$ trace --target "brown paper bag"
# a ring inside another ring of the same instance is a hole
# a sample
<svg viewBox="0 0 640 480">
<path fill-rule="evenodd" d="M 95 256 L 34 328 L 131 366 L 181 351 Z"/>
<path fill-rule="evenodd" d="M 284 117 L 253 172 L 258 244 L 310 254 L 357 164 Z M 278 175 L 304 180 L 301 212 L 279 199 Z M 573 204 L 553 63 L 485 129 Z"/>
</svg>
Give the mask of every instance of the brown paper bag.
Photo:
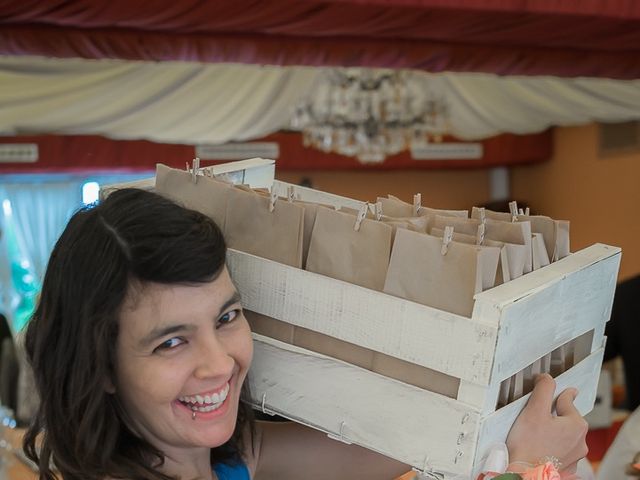
<svg viewBox="0 0 640 480">
<path fill-rule="evenodd" d="M 258 313 L 250 310 L 244 309 L 243 312 L 249 324 L 251 331 L 289 344 L 293 344 L 294 338 L 294 326 L 288 323 Z"/>
<path fill-rule="evenodd" d="M 314 226 L 318 208 L 328 208 L 333 209 L 332 206 L 297 200 L 294 203 L 301 206 L 304 210 L 303 244 L 302 263 L 302 268 L 306 268 L 306 264 L 311 240 L 312 231 Z"/>
<path fill-rule="evenodd" d="M 377 373 L 429 391 L 441 394 L 451 398 L 457 398 L 460 383 L 460 379 L 448 375 L 428 368 L 407 362 L 400 359 L 377 352 L 373 354 L 373 363 L 372 370 Z"/>
<path fill-rule="evenodd" d="M 388 195 L 388 198 L 378 197 L 377 202 L 382 202 L 382 213 L 387 216 L 392 217 L 432 216 L 438 215 L 459 217 L 464 218 L 468 218 L 468 210 L 452 210 L 438 209 L 422 206 L 419 194 L 417 194 L 418 199 L 415 205 L 403 201 L 392 195 Z"/>
<path fill-rule="evenodd" d="M 239 188 L 231 188 L 229 192 L 224 232 L 228 247 L 298 268 L 302 268 L 304 214 L 304 210 L 301 206 L 280 198 L 273 200 L 266 195 L 244 190 Z"/>
<path fill-rule="evenodd" d="M 512 244 L 525 246 L 524 252 L 525 256 L 524 273 L 529 273 L 532 269 L 532 245 L 531 226 L 529 222 L 508 222 L 486 219 L 485 224 L 485 239 L 494 240 Z"/>
<path fill-rule="evenodd" d="M 535 270 L 550 264 L 549 256 L 548 255 L 544 240 L 543 235 L 539 233 L 532 233 L 532 269 Z"/>
<path fill-rule="evenodd" d="M 463 234 L 475 236 L 478 232 L 478 228 L 481 222 L 479 220 L 471 218 L 465 218 L 449 216 L 435 215 L 431 224 L 432 228 L 443 229 L 447 226 L 452 226 L 455 232 Z"/>
<path fill-rule="evenodd" d="M 542 234 L 549 259 L 553 262 L 565 257 L 570 254 L 570 247 L 569 222 L 564 220 L 555 220 L 547 216 L 539 215 L 523 215 L 517 214 L 516 218 L 518 222 L 529 221 L 531 224 L 531 232 Z M 483 214 L 488 218 L 496 220 L 507 221 L 512 221 L 513 217 L 512 213 L 498 212 L 476 207 L 472 208 L 472 218 L 480 219 Z"/>
<path fill-rule="evenodd" d="M 389 217 L 382 215 L 378 220 L 392 227 L 392 234 L 391 243 L 393 243 L 397 229 L 401 228 L 422 233 L 427 233 L 429 221 L 429 217 Z"/>
<path fill-rule="evenodd" d="M 396 235 L 384 289 L 387 293 L 436 308 L 469 317 L 472 313 L 474 301 L 472 296 L 482 291 L 483 279 L 482 266 L 491 264 L 494 276 L 498 265 L 499 249 L 494 247 L 480 247 L 452 242 L 443 250 L 443 239 L 430 235 L 399 229 Z M 488 261 L 483 256 L 489 256 Z"/>
<path fill-rule="evenodd" d="M 388 198 L 382 197 L 377 197 L 376 202 L 380 202 L 382 206 L 382 214 L 388 217 L 412 217 L 417 216 L 415 211 L 414 206 L 401 200 L 396 197 L 389 195 Z"/>
<path fill-rule="evenodd" d="M 195 184 L 191 173 L 184 170 L 174 169 L 161 164 L 156 164 L 156 183 L 155 188 L 156 192 L 179 203 L 188 208 L 199 211 L 213 219 L 220 228 L 224 230 L 225 217 L 227 205 L 228 192 L 232 189 L 232 185 L 206 176 L 196 176 Z"/>
<path fill-rule="evenodd" d="M 422 206 L 418 210 L 418 216 L 433 216 L 437 215 L 449 217 L 465 218 L 469 218 L 469 212 L 466 210 L 452 210 L 438 209 Z"/>
<path fill-rule="evenodd" d="M 453 232 L 453 241 L 471 245 L 495 247 L 500 249 L 500 254 L 496 272 L 492 273 L 490 269 L 491 265 L 483 268 L 483 291 L 503 283 L 510 280 L 509 267 L 509 261 L 505 244 L 501 242 L 490 240 L 483 240 L 483 245 L 478 244 L 479 240 L 477 236 Z M 437 228 L 432 228 L 430 234 L 439 238 L 443 238 L 445 230 Z"/>
<path fill-rule="evenodd" d="M 361 346 L 301 327 L 296 326 L 294 330 L 294 337 L 293 344 L 302 348 L 323 354 L 337 359 L 366 369 L 371 370 L 374 352 Z"/>
<path fill-rule="evenodd" d="M 390 226 L 374 220 L 363 219 L 359 226 L 359 231 L 355 228 L 358 217 L 339 211 L 329 209 L 318 209 L 309 247 L 306 269 L 310 271 L 379 291 L 383 288 L 390 255 L 392 230 Z"/>
</svg>

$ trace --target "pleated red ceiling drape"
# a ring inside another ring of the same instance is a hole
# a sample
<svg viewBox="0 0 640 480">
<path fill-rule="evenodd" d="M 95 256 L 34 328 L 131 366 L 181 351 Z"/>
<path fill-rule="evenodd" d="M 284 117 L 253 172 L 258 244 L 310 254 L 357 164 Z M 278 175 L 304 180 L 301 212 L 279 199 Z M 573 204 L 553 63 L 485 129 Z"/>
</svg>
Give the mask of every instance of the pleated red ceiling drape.
<svg viewBox="0 0 640 480">
<path fill-rule="evenodd" d="M 414 68 L 432 71 L 474 71 L 507 74 L 605 77 L 623 79 L 640 78 L 640 2 L 633 0 L 434 0 L 223 0 L 204 2 L 197 0 L 156 0 L 152 2 L 132 2 L 128 0 L 0 0 L 0 55 L 40 55 L 58 57 L 109 58 L 149 60 L 187 60 L 209 62 L 234 62 L 285 65 L 329 65 Z"/>
</svg>

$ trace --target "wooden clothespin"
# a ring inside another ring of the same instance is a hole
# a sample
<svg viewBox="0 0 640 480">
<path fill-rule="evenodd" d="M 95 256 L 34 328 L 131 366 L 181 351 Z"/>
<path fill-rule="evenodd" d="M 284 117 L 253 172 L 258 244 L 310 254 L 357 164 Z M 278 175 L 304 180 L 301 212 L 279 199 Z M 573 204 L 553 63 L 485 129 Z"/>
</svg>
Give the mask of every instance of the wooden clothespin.
<svg viewBox="0 0 640 480">
<path fill-rule="evenodd" d="M 276 190 L 275 192 L 275 189 L 271 191 L 270 195 L 269 212 L 273 212 L 275 209 L 275 204 L 277 200 L 278 196 Z"/>
<path fill-rule="evenodd" d="M 486 227 L 485 223 L 480 223 L 478 226 L 476 237 L 476 245 L 483 245 L 483 244 L 485 237 L 485 233 Z"/>
<path fill-rule="evenodd" d="M 447 254 L 449 249 L 450 243 L 452 242 L 453 238 L 454 228 L 451 226 L 446 226 L 444 230 L 442 241 L 441 253 L 443 256 Z"/>
<path fill-rule="evenodd" d="M 510 212 L 512 216 L 512 222 L 517 222 L 518 220 L 518 212 L 517 201 L 511 201 L 510 203 L 509 201 L 509 206 Z"/>
<path fill-rule="evenodd" d="M 526 216 L 530 216 L 530 208 L 528 207 L 526 207 L 524 214 Z"/>
<path fill-rule="evenodd" d="M 354 229 L 355 231 L 359 231 L 361 226 L 362 221 L 366 218 L 367 210 L 368 212 L 369 206 L 368 202 L 367 201 L 360 209 L 356 217 L 356 220 L 354 225 Z"/>
<path fill-rule="evenodd" d="M 482 225 L 486 224 L 486 211 L 485 207 L 481 207 L 477 210 L 479 210 L 479 214 L 480 218 L 479 219 Z"/>
<path fill-rule="evenodd" d="M 193 167 L 191 171 L 192 179 L 193 184 L 197 183 L 197 173 L 200 167 L 200 160 L 198 157 L 194 157 L 192 165 Z"/>
<path fill-rule="evenodd" d="M 382 210 L 382 202 L 379 201 L 374 204 L 374 213 L 375 219 L 379 221 L 381 218 L 383 213 Z"/>
<path fill-rule="evenodd" d="M 413 212 L 414 216 L 418 216 L 420 208 L 421 208 L 421 193 L 418 193 L 413 195 Z"/>
</svg>

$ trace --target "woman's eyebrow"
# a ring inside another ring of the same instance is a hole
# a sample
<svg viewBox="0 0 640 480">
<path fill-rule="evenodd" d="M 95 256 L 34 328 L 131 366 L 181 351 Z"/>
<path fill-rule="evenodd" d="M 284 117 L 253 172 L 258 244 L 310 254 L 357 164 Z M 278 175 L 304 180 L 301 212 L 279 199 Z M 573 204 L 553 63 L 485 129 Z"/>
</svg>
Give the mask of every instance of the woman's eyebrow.
<svg viewBox="0 0 640 480">
<path fill-rule="evenodd" d="M 198 328 L 192 324 L 177 324 L 175 325 L 171 325 L 154 328 L 151 332 L 141 339 L 139 343 L 140 347 L 145 348 L 152 344 L 155 341 L 164 336 L 184 331 L 194 331 Z M 221 313 L 232 305 L 240 302 L 241 298 L 239 292 L 234 291 L 230 298 L 223 303 L 219 310 L 219 315 Z"/>
<path fill-rule="evenodd" d="M 235 291 L 234 291 L 230 298 L 221 306 L 219 314 L 220 313 L 221 313 L 233 304 L 240 303 L 241 299 L 239 292 Z"/>
</svg>

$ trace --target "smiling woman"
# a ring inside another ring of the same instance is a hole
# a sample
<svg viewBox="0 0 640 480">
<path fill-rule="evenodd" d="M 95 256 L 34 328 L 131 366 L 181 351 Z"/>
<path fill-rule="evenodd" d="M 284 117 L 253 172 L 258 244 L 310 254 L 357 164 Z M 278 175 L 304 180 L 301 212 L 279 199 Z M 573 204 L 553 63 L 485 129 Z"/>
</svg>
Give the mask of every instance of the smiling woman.
<svg viewBox="0 0 640 480">
<path fill-rule="evenodd" d="M 130 188 L 114 192 L 98 205 L 81 210 L 73 216 L 53 250 L 44 280 L 41 299 L 26 332 L 26 349 L 42 404 L 23 441 L 27 456 L 40 466 L 40 480 L 55 480 L 51 460 L 66 480 L 193 480 L 300 479 L 388 480 L 406 472 L 410 467 L 363 448 L 329 439 L 325 434 L 292 422 L 254 424 L 250 407 L 241 400 L 248 397 L 246 377 L 252 358 L 252 339 L 237 291 L 225 266 L 226 247 L 221 231 L 211 219 L 193 210 L 186 209 L 154 193 Z M 510 433 L 509 448 L 514 460 L 533 462 L 548 454 L 561 458 L 569 468 L 584 454 L 585 424 L 573 405 L 573 392 L 567 391 L 556 401 L 557 416 L 550 415 L 555 384 L 550 377 L 539 381 L 529 404 Z"/>
<path fill-rule="evenodd" d="M 167 479 L 186 448 L 206 449 L 207 465 L 238 460 L 252 410 L 239 400 L 252 354 L 251 335 L 239 303 L 239 297 L 224 266 L 226 246 L 219 228 L 207 217 L 181 207 L 154 194 L 138 190 L 117 191 L 99 206 L 82 210 L 74 216 L 54 248 L 45 278 L 40 304 L 28 328 L 26 342 L 42 401 L 36 420 L 25 438 L 27 455 L 39 463 L 43 478 L 52 478 L 49 463 L 51 457 L 65 478 L 101 479 L 105 477 Z M 35 447 L 36 436 L 46 430 L 39 455 Z"/>
</svg>

